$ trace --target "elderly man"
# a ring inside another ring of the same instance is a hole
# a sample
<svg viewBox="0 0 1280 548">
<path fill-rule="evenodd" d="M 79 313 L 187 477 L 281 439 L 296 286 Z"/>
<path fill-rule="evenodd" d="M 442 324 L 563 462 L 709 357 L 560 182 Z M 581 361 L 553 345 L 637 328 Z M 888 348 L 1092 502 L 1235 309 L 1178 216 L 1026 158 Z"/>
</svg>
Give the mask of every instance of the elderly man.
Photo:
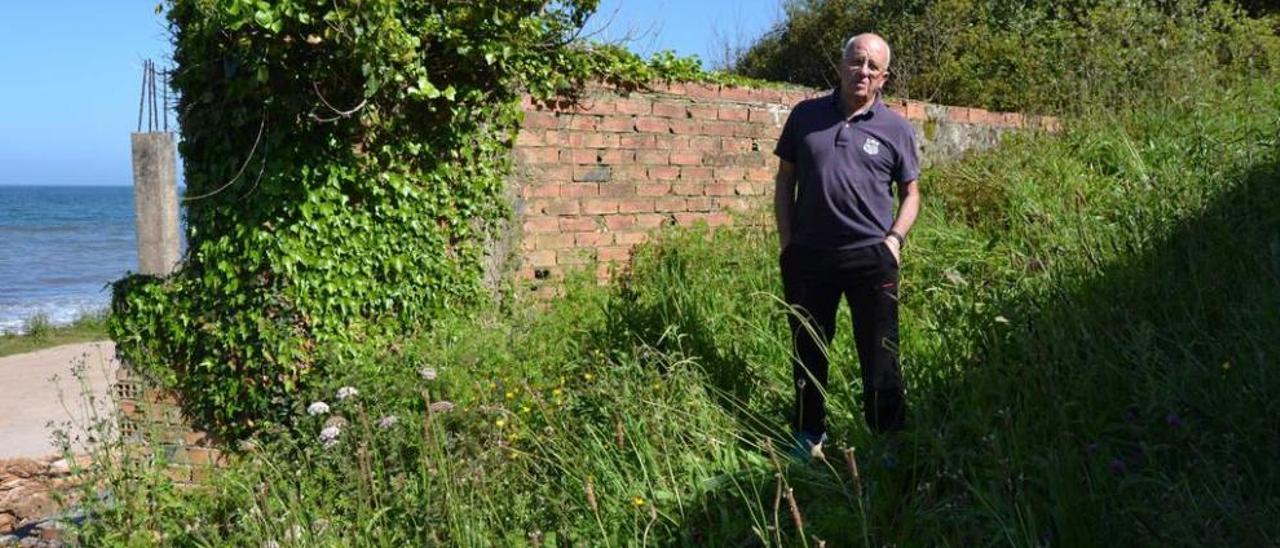
<svg viewBox="0 0 1280 548">
<path fill-rule="evenodd" d="M 794 347 L 793 372 L 796 388 L 794 431 L 799 454 L 817 455 L 826 436 L 825 405 L 828 365 L 825 347 L 835 335 L 837 310 L 842 296 L 849 302 L 863 384 L 863 409 L 866 422 L 874 432 L 892 432 L 904 428 L 905 404 L 898 355 L 898 285 L 901 251 L 919 210 L 918 163 L 914 133 L 906 119 L 885 106 L 879 96 L 889 70 L 891 51 L 885 39 L 873 34 L 861 34 L 846 42 L 839 68 L 840 87 L 827 96 L 803 101 L 791 110 L 774 152 L 780 159 L 776 179 L 775 212 L 781 243 L 780 263 L 786 299 L 793 308 L 791 331 Z M 899 203 L 895 218 L 892 188 L 896 182 Z"/>
</svg>

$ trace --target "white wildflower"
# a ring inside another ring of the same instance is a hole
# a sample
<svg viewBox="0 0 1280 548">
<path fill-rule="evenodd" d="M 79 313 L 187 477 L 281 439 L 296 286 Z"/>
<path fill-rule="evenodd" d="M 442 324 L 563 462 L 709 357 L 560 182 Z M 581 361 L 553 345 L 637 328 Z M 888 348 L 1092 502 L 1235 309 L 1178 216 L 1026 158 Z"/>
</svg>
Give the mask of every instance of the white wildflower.
<svg viewBox="0 0 1280 548">
<path fill-rule="evenodd" d="M 421 369 L 420 368 L 419 373 L 422 378 L 427 381 L 431 381 L 437 379 L 437 372 L 435 368 L 429 367 L 425 367 Z"/>
<path fill-rule="evenodd" d="M 430 411 L 436 413 L 441 413 L 451 411 L 455 406 L 454 402 L 448 401 L 438 401 L 430 404 L 429 407 Z"/>
<path fill-rule="evenodd" d="M 378 427 L 382 429 L 388 429 L 392 427 L 398 423 L 398 417 L 394 415 L 389 415 L 383 417 L 379 419 L 378 423 Z"/>
<path fill-rule="evenodd" d="M 349 398 L 353 397 L 359 394 L 359 392 L 356 388 L 349 386 L 345 386 L 340 388 L 337 392 L 336 396 L 339 401 L 345 400 Z"/>
<path fill-rule="evenodd" d="M 326 448 L 331 447 L 339 442 L 337 439 L 341 433 L 341 429 L 335 426 L 330 426 L 320 430 L 319 439 Z"/>
<path fill-rule="evenodd" d="M 312 416 L 328 414 L 330 412 L 330 408 L 328 404 L 322 401 L 316 401 L 309 405 L 307 409 L 307 413 Z"/>
</svg>

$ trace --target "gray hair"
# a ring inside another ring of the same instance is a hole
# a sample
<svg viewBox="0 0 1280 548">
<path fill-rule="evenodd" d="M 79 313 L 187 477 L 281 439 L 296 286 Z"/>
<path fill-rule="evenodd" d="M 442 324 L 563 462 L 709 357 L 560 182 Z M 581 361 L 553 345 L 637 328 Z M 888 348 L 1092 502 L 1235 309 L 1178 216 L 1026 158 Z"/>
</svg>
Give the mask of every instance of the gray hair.
<svg viewBox="0 0 1280 548">
<path fill-rule="evenodd" d="M 886 56 L 888 61 L 891 61 L 892 57 L 892 51 L 886 39 L 874 33 L 861 33 L 849 37 L 849 38 L 844 41 L 841 52 L 841 59 L 847 59 L 850 49 L 856 40 L 862 37 L 869 36 L 874 37 L 884 44 L 886 51 Z M 886 69 L 888 65 L 886 62 Z"/>
</svg>

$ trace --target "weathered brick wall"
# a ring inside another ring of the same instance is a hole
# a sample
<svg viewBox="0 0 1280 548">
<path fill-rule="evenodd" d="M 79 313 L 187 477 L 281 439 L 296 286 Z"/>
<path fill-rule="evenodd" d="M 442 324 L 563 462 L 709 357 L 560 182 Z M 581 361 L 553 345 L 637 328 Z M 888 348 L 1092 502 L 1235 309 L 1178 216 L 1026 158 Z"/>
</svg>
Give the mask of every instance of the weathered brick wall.
<svg viewBox="0 0 1280 548">
<path fill-rule="evenodd" d="M 702 220 L 712 226 L 733 223 L 733 212 L 765 212 L 751 220 L 767 219 L 776 165 L 772 152 L 791 106 L 804 99 L 828 93 L 825 89 L 755 89 L 713 85 L 671 84 L 624 96 L 603 87 L 590 88 L 578 102 L 538 103 L 525 99 L 525 117 L 514 151 L 517 167 L 515 175 L 519 275 L 526 280 L 557 280 L 568 269 L 594 264 L 598 278 L 606 277 L 611 263 L 627 260 L 634 245 L 646 240 L 650 231 L 665 225 L 687 226 Z M 966 151 L 994 146 L 1004 131 L 1027 128 L 1056 130 L 1056 119 L 929 104 L 916 101 L 887 100 L 889 107 L 907 117 L 917 129 L 924 165 L 957 157 Z"/>
</svg>

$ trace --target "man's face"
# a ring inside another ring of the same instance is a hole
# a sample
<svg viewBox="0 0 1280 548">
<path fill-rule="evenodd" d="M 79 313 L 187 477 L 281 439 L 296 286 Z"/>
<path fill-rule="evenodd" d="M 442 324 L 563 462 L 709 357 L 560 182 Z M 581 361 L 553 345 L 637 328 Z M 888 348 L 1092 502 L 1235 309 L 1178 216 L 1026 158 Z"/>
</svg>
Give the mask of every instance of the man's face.
<svg viewBox="0 0 1280 548">
<path fill-rule="evenodd" d="M 859 101 L 865 101 L 874 96 L 883 86 L 887 78 L 889 53 L 886 45 L 879 41 L 871 39 L 858 39 L 847 49 L 839 68 L 839 73 L 843 90 L 845 95 Z"/>
</svg>

